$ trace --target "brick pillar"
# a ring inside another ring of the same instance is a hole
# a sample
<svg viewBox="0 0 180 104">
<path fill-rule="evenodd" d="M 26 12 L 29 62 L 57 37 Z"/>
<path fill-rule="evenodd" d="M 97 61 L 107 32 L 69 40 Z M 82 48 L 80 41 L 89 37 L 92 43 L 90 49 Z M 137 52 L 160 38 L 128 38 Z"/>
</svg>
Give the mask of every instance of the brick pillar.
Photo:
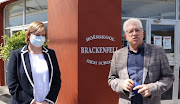
<svg viewBox="0 0 180 104">
<path fill-rule="evenodd" d="M 5 84 L 4 75 L 4 62 L 1 58 L 0 63 L 0 86 L 4 85 Z M 0 7 L 0 37 L 4 36 L 3 35 L 3 13 L 4 5 L 1 4 Z M 3 39 L 1 37 L 0 39 L 0 43 L 3 43 Z"/>
<path fill-rule="evenodd" d="M 110 65 L 110 61 L 112 57 L 112 52 L 120 48 L 121 46 L 121 0 L 59 0 L 48 0 L 48 36 L 50 41 L 48 47 L 54 49 L 56 53 L 60 67 L 61 73 L 62 82 L 62 86 L 59 95 L 57 104 L 117 104 L 119 95 L 111 90 L 107 83 Z"/>
</svg>

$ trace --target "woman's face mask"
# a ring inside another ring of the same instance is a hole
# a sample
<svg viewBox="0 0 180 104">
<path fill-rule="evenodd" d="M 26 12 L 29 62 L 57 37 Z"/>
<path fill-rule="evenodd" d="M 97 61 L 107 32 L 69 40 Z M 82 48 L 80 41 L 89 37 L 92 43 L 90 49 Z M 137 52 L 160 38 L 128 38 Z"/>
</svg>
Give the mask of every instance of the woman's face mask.
<svg viewBox="0 0 180 104">
<path fill-rule="evenodd" d="M 40 36 L 32 34 L 30 35 L 32 35 L 32 39 L 30 39 L 31 44 L 37 47 L 41 47 L 44 43 L 46 39 L 45 40 L 45 36 Z"/>
</svg>

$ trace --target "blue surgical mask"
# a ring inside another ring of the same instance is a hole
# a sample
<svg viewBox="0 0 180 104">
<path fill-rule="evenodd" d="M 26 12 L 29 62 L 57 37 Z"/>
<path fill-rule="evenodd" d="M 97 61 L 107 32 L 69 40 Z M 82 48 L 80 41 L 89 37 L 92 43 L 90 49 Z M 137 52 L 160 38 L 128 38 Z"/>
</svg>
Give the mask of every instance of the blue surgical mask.
<svg viewBox="0 0 180 104">
<path fill-rule="evenodd" d="M 37 47 L 41 47 L 44 43 L 46 39 L 45 40 L 45 36 L 39 36 L 32 34 L 31 33 L 32 37 L 31 44 Z"/>
</svg>

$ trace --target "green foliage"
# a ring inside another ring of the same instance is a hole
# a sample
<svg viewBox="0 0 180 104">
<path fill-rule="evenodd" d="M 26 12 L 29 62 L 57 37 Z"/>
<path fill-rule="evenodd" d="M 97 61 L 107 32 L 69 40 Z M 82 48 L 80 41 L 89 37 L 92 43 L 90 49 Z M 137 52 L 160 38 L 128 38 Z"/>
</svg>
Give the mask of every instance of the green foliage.
<svg viewBox="0 0 180 104">
<path fill-rule="evenodd" d="M 0 59 L 3 59 L 4 61 L 8 61 L 10 56 L 10 52 L 13 50 L 20 48 L 21 48 L 28 43 L 25 42 L 25 32 L 21 31 L 14 33 L 10 39 L 10 37 L 6 35 L 2 36 L 2 37 L 5 41 L 6 44 L 4 46 L 3 43 L 1 43 L 0 48 Z"/>
<path fill-rule="evenodd" d="M 0 59 L 3 59 L 3 61 L 8 61 L 10 57 L 10 52 L 13 50 L 18 49 L 24 47 L 27 43 L 25 41 L 26 32 L 22 31 L 20 31 L 15 33 L 11 36 L 13 37 L 10 37 L 6 35 L 5 35 L 1 37 L 5 40 L 5 44 L 4 46 L 2 42 L 0 45 Z M 47 47 L 49 40 L 47 40 L 44 44 L 43 46 Z"/>
</svg>

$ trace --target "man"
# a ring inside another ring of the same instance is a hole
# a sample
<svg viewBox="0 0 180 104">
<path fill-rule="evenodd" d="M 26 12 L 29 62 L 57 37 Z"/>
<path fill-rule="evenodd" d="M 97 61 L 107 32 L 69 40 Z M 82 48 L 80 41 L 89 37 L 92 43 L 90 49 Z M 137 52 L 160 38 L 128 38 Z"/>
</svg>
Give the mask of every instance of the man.
<svg viewBox="0 0 180 104">
<path fill-rule="evenodd" d="M 112 90 L 120 94 L 119 100 L 119 104 L 161 104 L 160 99 L 161 101 L 161 94 L 168 90 L 171 86 L 174 80 L 174 76 L 171 69 L 170 68 L 169 63 L 164 50 L 163 47 L 155 45 L 143 43 L 144 33 L 141 21 L 140 20 L 135 18 L 132 18 L 124 22 L 123 29 L 125 33 L 124 37 L 125 37 L 129 44 L 129 46 L 120 49 L 115 52 L 112 59 L 111 66 L 108 79 L 108 84 L 111 86 Z"/>
</svg>

